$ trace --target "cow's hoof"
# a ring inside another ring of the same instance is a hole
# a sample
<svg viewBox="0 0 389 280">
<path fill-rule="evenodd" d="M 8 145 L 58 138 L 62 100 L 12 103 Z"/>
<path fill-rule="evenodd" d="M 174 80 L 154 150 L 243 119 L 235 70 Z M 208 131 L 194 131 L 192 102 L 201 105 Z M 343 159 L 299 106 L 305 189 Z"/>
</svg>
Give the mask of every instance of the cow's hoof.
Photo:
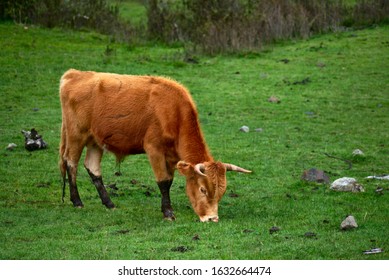
<svg viewBox="0 0 389 280">
<path fill-rule="evenodd" d="M 103 204 L 109 209 L 114 209 L 115 207 L 114 203 L 113 203 L 110 201 Z"/>
<path fill-rule="evenodd" d="M 84 207 L 83 203 L 79 200 L 73 202 L 73 206 L 76 208 L 83 208 Z"/>
<path fill-rule="evenodd" d="M 176 220 L 176 218 L 174 214 L 173 210 L 167 210 L 165 211 L 164 212 L 164 219 L 167 220 L 172 221 Z"/>
</svg>

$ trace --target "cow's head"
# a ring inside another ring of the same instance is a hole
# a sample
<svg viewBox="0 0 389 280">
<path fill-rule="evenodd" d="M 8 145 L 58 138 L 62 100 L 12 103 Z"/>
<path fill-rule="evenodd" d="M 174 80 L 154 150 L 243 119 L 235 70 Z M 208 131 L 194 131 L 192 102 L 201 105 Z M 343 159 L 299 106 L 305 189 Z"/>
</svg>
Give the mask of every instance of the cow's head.
<svg viewBox="0 0 389 280">
<path fill-rule="evenodd" d="M 227 183 L 226 178 L 226 171 L 235 171 L 240 172 L 249 173 L 252 172 L 231 164 L 226 164 L 219 162 L 206 162 L 194 165 L 181 161 L 177 165 L 179 172 L 186 177 L 186 192 L 194 210 L 202 222 L 211 221 L 218 222 L 218 203 L 224 194 L 226 190 Z"/>
</svg>

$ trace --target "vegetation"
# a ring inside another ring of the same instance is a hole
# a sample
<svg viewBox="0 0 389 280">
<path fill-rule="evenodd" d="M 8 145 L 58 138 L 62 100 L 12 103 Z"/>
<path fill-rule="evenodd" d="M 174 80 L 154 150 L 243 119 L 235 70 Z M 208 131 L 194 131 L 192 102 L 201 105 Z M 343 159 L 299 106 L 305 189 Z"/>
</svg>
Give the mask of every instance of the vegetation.
<svg viewBox="0 0 389 280">
<path fill-rule="evenodd" d="M 387 181 L 367 180 L 366 176 L 388 173 L 389 103 L 387 92 L 389 56 L 388 25 L 361 30 L 340 31 L 299 41 L 291 41 L 266 47 L 262 53 L 250 52 L 226 56 L 190 56 L 183 48 L 159 45 L 144 47 L 112 42 L 109 37 L 92 32 L 79 32 L 54 28 L 50 30 L 34 26 L 0 23 L 0 37 L 8 39 L 0 41 L 0 148 L 0 259 L 389 259 L 388 215 L 389 190 Z M 160 212 L 160 195 L 145 155 L 128 157 L 121 165 L 122 176 L 114 176 L 118 168 L 112 155 L 106 154 L 103 160 L 103 173 L 107 184 L 115 183 L 118 190 L 109 188 L 117 210 L 111 211 L 104 208 L 85 170 L 79 169 L 79 187 L 85 209 L 74 209 L 66 196 L 65 204 L 61 202 L 62 191 L 60 174 L 57 166 L 61 119 L 58 91 L 59 78 L 69 68 L 131 74 L 148 74 L 169 76 L 188 86 L 197 104 L 205 136 L 215 158 L 254 170 L 253 174 L 228 174 L 228 190 L 219 207 L 220 223 L 199 223 L 185 194 L 183 178 L 177 174 L 172 190 L 172 199 L 177 217 L 175 222 L 164 221 Z M 365 188 L 365 193 L 341 193 L 330 191 L 328 185 L 303 182 L 300 177 L 304 170 L 313 167 L 325 170 L 333 180 L 346 176 L 355 177 Z M 25 150 L 22 129 L 27 130 L 34 127 L 49 145 L 48 149 L 31 152 Z M 355 217 L 360 227 L 350 231 L 341 231 L 338 226 L 348 213 Z M 385 249 L 381 254 L 364 255 L 363 251 L 377 247 Z M 366 154 L 361 157 L 352 157 L 352 150 L 359 148 Z M 238 131 L 243 124 L 251 127 L 249 134 Z M 281 103 L 268 103 L 269 96 L 276 96 Z M 5 150 L 11 142 L 18 144 L 13 150 Z M 271 234 L 268 230 L 274 226 L 281 229 Z M 351 168 L 343 160 L 351 160 Z"/>
<path fill-rule="evenodd" d="M 146 1 L 104 0 L 47 0 L 43 1 L 29 0 L 9 0 L 0 5 L 0 18 L 11 18 L 18 23 L 30 23 L 42 25 L 48 27 L 60 26 L 79 30 L 92 29 L 110 35 L 111 40 L 117 40 L 131 45 L 157 40 L 164 43 L 184 45 L 187 50 L 210 54 L 229 53 L 235 53 L 260 50 L 265 46 L 281 40 L 307 38 L 313 35 L 351 27 L 371 26 L 371 25 L 389 21 L 389 4 L 387 0 L 333 0 L 329 1 L 321 0 L 308 1 L 304 0 L 275 0 L 271 1 L 257 0 L 198 0 L 194 1 L 182 0 L 150 0 Z"/>
<path fill-rule="evenodd" d="M 158 37 L 167 42 L 179 41 L 192 43 L 202 51 L 211 54 L 230 52 L 238 52 L 244 50 L 260 49 L 265 45 L 276 41 L 294 38 L 306 38 L 314 34 L 337 30 L 345 27 L 367 25 L 388 20 L 389 12 L 389 3 L 384 0 L 362 1 L 350 1 L 334 0 L 330 1 L 318 0 L 313 1 L 297 0 L 292 1 L 288 0 L 265 1 L 259 0 L 224 0 L 170 1 L 150 0 L 148 12 L 148 30 L 154 37 Z"/>
</svg>

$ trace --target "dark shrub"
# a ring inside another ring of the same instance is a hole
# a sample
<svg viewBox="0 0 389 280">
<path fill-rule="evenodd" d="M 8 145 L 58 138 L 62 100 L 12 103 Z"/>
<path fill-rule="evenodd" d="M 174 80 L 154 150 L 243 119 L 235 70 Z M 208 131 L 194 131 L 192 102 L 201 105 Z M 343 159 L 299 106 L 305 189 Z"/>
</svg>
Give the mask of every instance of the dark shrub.
<svg viewBox="0 0 389 280">
<path fill-rule="evenodd" d="M 354 8 L 344 5 L 342 0 L 197 0 L 184 0 L 180 1 L 166 0 L 148 0 L 148 31 L 150 36 L 169 43 L 178 41 L 183 42 L 190 42 L 205 52 L 211 54 L 223 52 L 233 52 L 245 50 L 259 49 L 263 45 L 279 40 L 294 38 L 305 38 L 311 35 L 338 29 L 344 22 L 348 25 L 361 24 L 362 25 L 381 22 L 389 17 L 388 0 L 362 0 L 357 3 Z"/>
</svg>

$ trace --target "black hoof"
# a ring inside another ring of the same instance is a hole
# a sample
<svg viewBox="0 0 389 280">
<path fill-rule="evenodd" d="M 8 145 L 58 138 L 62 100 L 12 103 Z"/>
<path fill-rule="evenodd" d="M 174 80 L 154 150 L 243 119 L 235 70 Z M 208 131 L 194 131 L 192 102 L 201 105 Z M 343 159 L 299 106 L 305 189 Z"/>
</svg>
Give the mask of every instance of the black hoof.
<svg viewBox="0 0 389 280">
<path fill-rule="evenodd" d="M 174 214 L 173 210 L 166 210 L 162 213 L 164 214 L 164 219 L 171 221 L 177 220 L 176 219 L 176 218 Z"/>
<path fill-rule="evenodd" d="M 73 202 L 73 206 L 76 208 L 83 208 L 84 206 L 82 202 L 80 201 L 82 200 L 78 200 L 74 201 L 71 202 Z"/>
<path fill-rule="evenodd" d="M 107 201 L 109 202 L 103 203 L 108 209 L 114 209 L 115 207 L 114 203 L 111 202 L 111 201 Z"/>
</svg>

